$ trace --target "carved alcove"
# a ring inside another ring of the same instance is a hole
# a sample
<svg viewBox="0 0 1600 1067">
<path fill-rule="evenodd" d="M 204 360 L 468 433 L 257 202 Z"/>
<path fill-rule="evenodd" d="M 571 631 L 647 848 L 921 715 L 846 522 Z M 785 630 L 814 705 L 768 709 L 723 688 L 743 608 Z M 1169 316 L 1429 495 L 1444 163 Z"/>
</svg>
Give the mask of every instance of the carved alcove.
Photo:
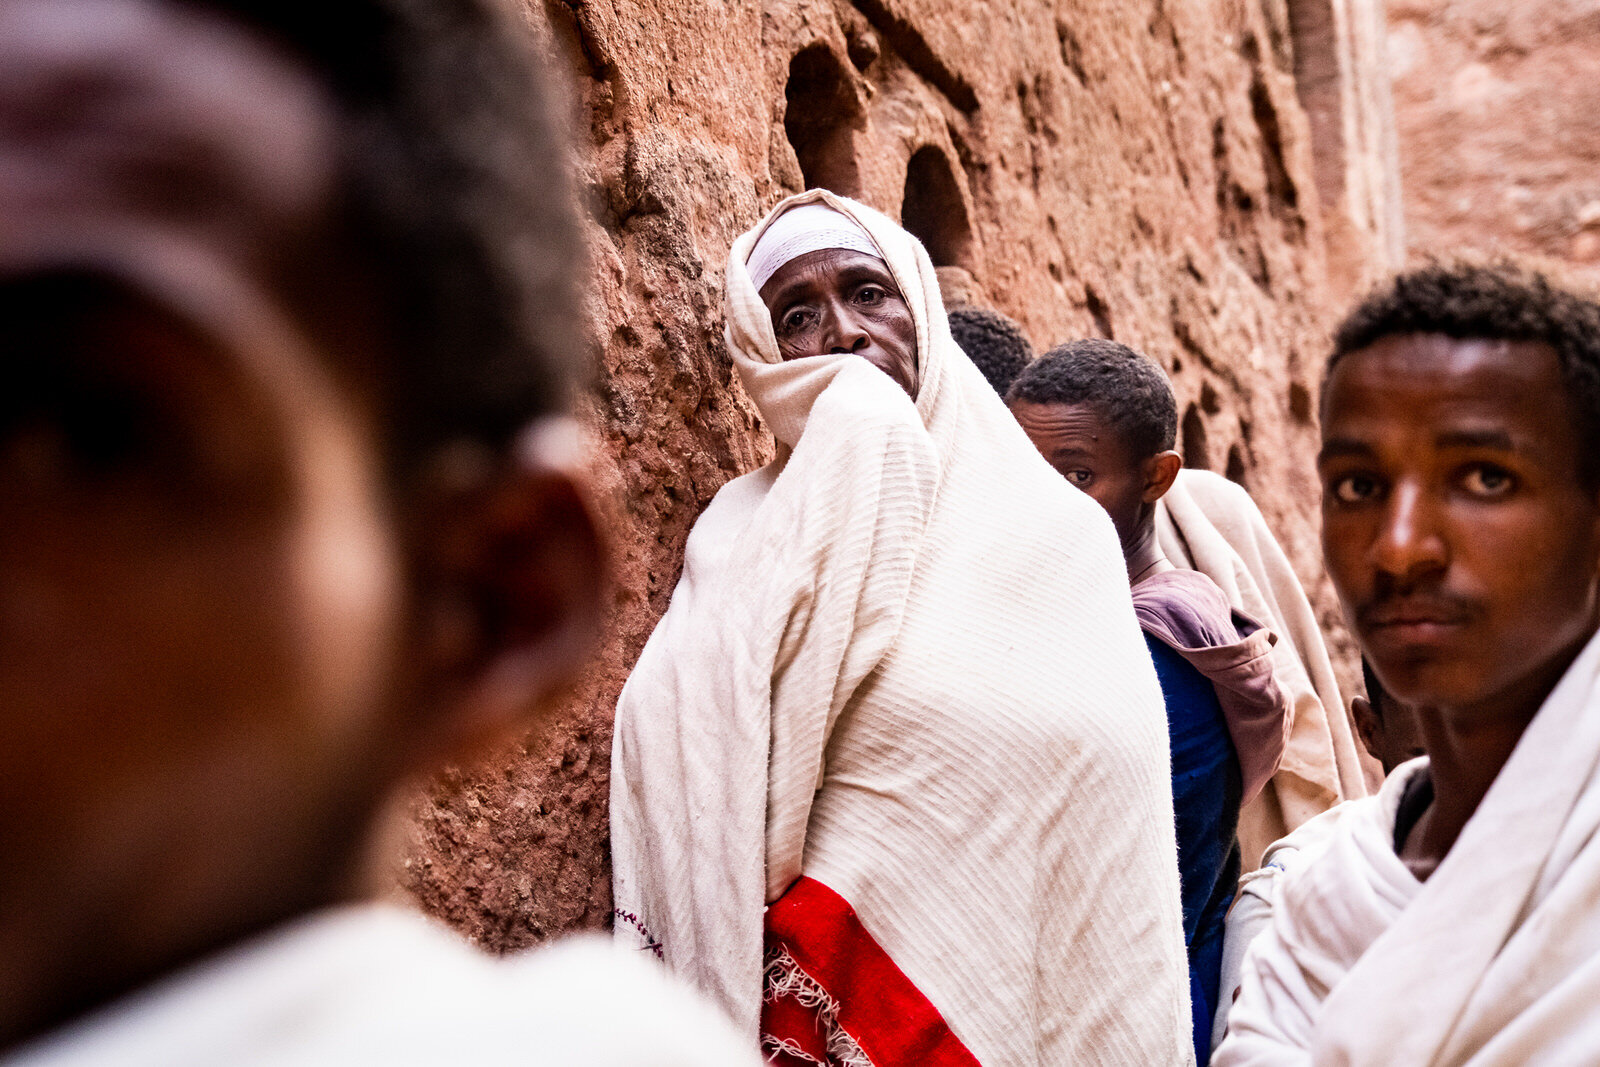
<svg viewBox="0 0 1600 1067">
<path fill-rule="evenodd" d="M 1197 405 L 1192 403 L 1187 406 L 1181 421 L 1180 436 L 1184 465 L 1191 468 L 1210 469 L 1210 462 L 1207 432 L 1203 417 Z"/>
<path fill-rule="evenodd" d="M 901 216 L 902 225 L 924 244 L 935 266 L 971 268 L 973 240 L 971 225 L 953 164 L 938 146 L 928 145 L 917 150 L 908 162 Z"/>
<path fill-rule="evenodd" d="M 817 43 L 800 50 L 792 59 L 785 91 L 784 130 L 799 163 L 806 189 L 820 187 L 848 196 L 859 196 L 861 179 L 856 153 L 855 136 L 865 120 L 860 100 L 851 79 L 855 75 L 825 44 Z"/>
</svg>

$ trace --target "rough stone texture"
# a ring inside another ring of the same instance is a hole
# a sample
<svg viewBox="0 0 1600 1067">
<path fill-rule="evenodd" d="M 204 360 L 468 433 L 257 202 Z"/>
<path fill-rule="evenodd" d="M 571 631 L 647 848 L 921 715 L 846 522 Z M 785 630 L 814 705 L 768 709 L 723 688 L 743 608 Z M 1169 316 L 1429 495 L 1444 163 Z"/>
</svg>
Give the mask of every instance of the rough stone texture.
<svg viewBox="0 0 1600 1067">
<path fill-rule="evenodd" d="M 1293 60 L 1297 93 L 1308 117 L 1313 142 L 1314 174 L 1324 212 L 1331 284 L 1334 297 L 1344 300 L 1369 286 L 1402 261 L 1404 253 L 1396 128 L 1387 67 L 1384 0 L 1285 0 L 1294 45 Z"/>
<path fill-rule="evenodd" d="M 1405 197 L 1405 226 L 1414 255 L 1449 254 L 1469 249 L 1542 257 L 1572 265 L 1576 279 L 1600 284 L 1600 113 L 1595 94 L 1600 78 L 1600 4 L 1592 0 L 1447 0 L 1389 0 L 1390 50 Z"/>
<path fill-rule="evenodd" d="M 822 183 L 898 216 L 925 241 L 949 283 L 1017 318 L 1040 350 L 1072 337 L 1107 334 L 1143 350 L 1171 370 L 1181 409 L 1182 445 L 1189 463 L 1226 472 L 1252 489 L 1328 618 L 1334 618 L 1315 544 L 1312 401 L 1332 299 L 1310 126 L 1297 94 L 1294 28 L 1283 0 L 1013 0 L 978 6 L 954 0 L 535 0 L 529 18 L 557 63 L 573 73 L 583 138 L 580 172 L 592 204 L 593 294 L 589 312 L 604 367 L 584 413 L 602 446 L 597 474 L 616 532 L 619 576 L 606 651 L 560 719 L 475 771 L 454 770 L 418 801 L 404 883 L 421 902 L 491 948 L 515 948 L 567 928 L 602 924 L 610 907 L 604 840 L 610 722 L 617 692 L 676 581 L 686 532 L 720 484 L 770 458 L 771 442 L 733 377 L 720 322 L 722 267 L 730 242 L 784 194 Z M 1383 211 L 1352 213 L 1350 202 L 1382 196 L 1349 177 L 1334 185 L 1341 230 L 1384 248 Z M 1348 138 L 1325 169 L 1382 172 L 1382 159 L 1347 160 Z M 1342 99 L 1357 100 L 1366 61 L 1342 67 Z"/>
</svg>

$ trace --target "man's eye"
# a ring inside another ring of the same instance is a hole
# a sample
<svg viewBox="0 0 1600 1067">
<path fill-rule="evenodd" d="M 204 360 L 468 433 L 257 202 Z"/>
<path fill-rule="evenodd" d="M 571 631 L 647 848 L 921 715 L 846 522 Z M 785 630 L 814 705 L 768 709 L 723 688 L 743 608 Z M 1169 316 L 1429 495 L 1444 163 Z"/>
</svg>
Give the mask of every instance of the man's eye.
<svg viewBox="0 0 1600 1067">
<path fill-rule="evenodd" d="M 1504 496 L 1514 488 L 1514 477 L 1507 471 L 1492 464 L 1480 464 L 1472 467 L 1465 473 L 1463 484 L 1467 492 L 1475 496 L 1490 498 Z"/>
<path fill-rule="evenodd" d="M 796 308 L 785 314 L 781 321 L 782 332 L 786 335 L 791 335 L 805 329 L 811 321 L 811 314 L 809 310 Z"/>
<path fill-rule="evenodd" d="M 1075 469 L 1063 473 L 1065 478 L 1072 484 L 1080 488 L 1084 488 L 1091 484 L 1094 476 L 1091 471 L 1083 469 Z"/>
<path fill-rule="evenodd" d="M 887 294 L 883 288 L 875 285 L 866 285 L 858 289 L 856 295 L 858 302 L 870 305 L 880 303 L 886 298 Z"/>
<path fill-rule="evenodd" d="M 1342 503 L 1353 504 L 1365 502 L 1376 497 L 1380 489 L 1378 481 L 1369 475 L 1353 474 L 1341 477 L 1332 482 L 1329 488 L 1333 496 Z"/>
</svg>

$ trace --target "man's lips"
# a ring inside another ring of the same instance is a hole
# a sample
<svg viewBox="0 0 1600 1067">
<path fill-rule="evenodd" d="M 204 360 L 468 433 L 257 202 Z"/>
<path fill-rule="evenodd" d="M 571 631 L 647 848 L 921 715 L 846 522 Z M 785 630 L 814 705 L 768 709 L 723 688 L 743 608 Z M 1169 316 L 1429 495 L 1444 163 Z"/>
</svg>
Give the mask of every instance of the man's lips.
<svg viewBox="0 0 1600 1067">
<path fill-rule="evenodd" d="M 1471 612 L 1462 604 L 1439 601 L 1386 601 L 1364 609 L 1357 614 L 1363 630 L 1373 634 L 1383 633 L 1404 639 L 1424 639 L 1443 635 L 1466 624 L 1471 619 Z"/>
</svg>

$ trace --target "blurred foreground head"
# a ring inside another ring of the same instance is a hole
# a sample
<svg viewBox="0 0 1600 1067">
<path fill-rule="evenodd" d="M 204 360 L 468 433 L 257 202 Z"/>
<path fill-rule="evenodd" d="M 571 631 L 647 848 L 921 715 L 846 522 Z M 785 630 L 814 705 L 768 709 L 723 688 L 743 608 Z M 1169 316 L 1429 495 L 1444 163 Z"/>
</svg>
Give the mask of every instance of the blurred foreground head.
<svg viewBox="0 0 1600 1067">
<path fill-rule="evenodd" d="M 0 532 L 0 1011 L 0 1049 L 237 938 L 336 899 L 377 805 L 406 773 L 518 729 L 569 682 L 595 631 L 602 565 L 595 530 L 574 480 L 575 446 L 562 414 L 575 353 L 575 232 L 561 151 L 518 24 L 488 0 L 363 0 L 315 5 L 191 0 L 0 0 Z"/>
</svg>

